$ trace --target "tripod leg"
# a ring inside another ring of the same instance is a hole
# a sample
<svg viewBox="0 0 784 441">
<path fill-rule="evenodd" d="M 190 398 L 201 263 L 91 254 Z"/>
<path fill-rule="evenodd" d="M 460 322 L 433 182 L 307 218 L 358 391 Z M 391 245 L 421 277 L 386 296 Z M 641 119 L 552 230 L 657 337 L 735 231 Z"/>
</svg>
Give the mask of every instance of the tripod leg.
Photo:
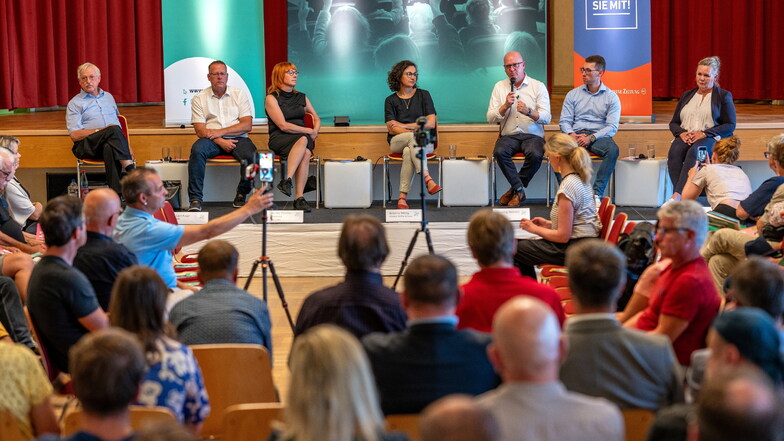
<svg viewBox="0 0 784 441">
<path fill-rule="evenodd" d="M 268 260 L 267 262 L 277 291 L 283 308 L 293 333 L 295 329 L 295 325 L 289 310 L 287 301 L 286 301 L 282 286 L 275 270 L 272 260 Z"/>
<path fill-rule="evenodd" d="M 427 247 L 430 255 L 435 255 L 433 243 L 431 237 L 429 228 L 425 228 L 424 231 L 426 239 Z"/>
<path fill-rule="evenodd" d="M 249 287 L 254 276 L 258 266 L 260 262 L 260 260 L 255 260 L 252 265 L 252 267 L 243 289 L 248 292 Z"/>
<path fill-rule="evenodd" d="M 412 253 L 417 240 L 418 235 L 421 230 L 417 229 L 409 244 L 403 259 L 401 263 L 401 266 L 398 272 L 394 282 L 391 288 L 395 289 L 400 279 L 407 264 L 409 258 Z"/>
</svg>

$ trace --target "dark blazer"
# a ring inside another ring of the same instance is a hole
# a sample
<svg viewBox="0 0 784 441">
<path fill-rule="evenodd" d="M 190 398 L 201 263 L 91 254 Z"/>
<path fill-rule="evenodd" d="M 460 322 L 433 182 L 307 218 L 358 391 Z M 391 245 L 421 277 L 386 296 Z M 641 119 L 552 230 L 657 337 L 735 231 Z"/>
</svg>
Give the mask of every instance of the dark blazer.
<svg viewBox="0 0 784 441">
<path fill-rule="evenodd" d="M 732 136 L 736 125 L 736 112 L 732 98 L 731 92 L 714 86 L 711 99 L 711 104 L 714 126 L 705 130 L 705 134 L 710 137 L 719 136 L 723 138 Z M 669 125 L 670 130 L 676 138 L 686 130 L 681 127 L 681 119 L 680 114 L 683 107 L 688 103 L 698 90 L 697 88 L 684 92 L 677 105 L 673 117 Z"/>
<path fill-rule="evenodd" d="M 403 332 L 386 334 L 374 333 L 366 336 L 361 340 L 370 360 L 379 390 L 382 410 L 386 414 L 419 413 L 430 403 L 446 395 L 456 393 L 476 395 L 495 388 L 501 382 L 488 359 L 485 349 L 491 340 L 490 335 L 471 330 L 457 330 L 454 324 L 447 323 L 422 323 L 412 325 Z"/>
</svg>

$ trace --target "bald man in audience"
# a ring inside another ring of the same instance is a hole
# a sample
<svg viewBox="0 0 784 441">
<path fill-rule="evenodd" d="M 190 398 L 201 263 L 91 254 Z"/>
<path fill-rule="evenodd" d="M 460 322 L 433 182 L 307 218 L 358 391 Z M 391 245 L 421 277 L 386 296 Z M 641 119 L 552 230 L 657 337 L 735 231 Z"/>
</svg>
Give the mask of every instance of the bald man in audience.
<svg viewBox="0 0 784 441">
<path fill-rule="evenodd" d="M 478 397 L 479 404 L 491 411 L 501 427 L 501 441 L 619 441 L 624 438 L 624 423 L 619 409 L 609 401 L 567 391 L 558 378 L 560 363 L 567 351 L 567 343 L 561 336 L 557 319 L 551 309 L 538 299 L 522 296 L 510 300 L 500 308 L 493 322 L 493 342 L 488 349 L 489 358 L 503 379 L 503 384 L 498 388 Z"/>
<path fill-rule="evenodd" d="M 108 310 L 112 287 L 120 271 L 138 263 L 136 256 L 124 246 L 113 239 L 114 230 L 120 214 L 120 200 L 116 192 L 106 187 L 89 192 L 84 201 L 83 210 L 87 234 L 86 244 L 79 248 L 73 262 L 74 267 L 81 271 L 88 279 L 93 287 L 99 303 L 104 311 Z"/>
<path fill-rule="evenodd" d="M 519 269 L 513 265 L 513 257 L 517 249 L 517 243 L 511 223 L 506 217 L 489 209 L 477 211 L 471 218 L 467 233 L 467 239 L 472 255 L 476 260 L 480 268 L 462 288 L 464 293 L 455 312 L 459 319 L 458 329 L 470 328 L 483 332 L 491 332 L 493 318 L 498 308 L 505 302 L 514 296 L 525 295 L 535 297 L 545 302 L 553 309 L 562 326 L 566 318 L 559 296 L 553 288 L 521 274 Z"/>
<path fill-rule="evenodd" d="M 421 441 L 496 441 L 500 434 L 498 426 L 493 416 L 488 410 L 481 407 L 468 395 L 454 394 L 442 398 L 434 402 L 424 409 L 420 422 L 420 431 Z"/>
<path fill-rule="evenodd" d="M 60 196 L 48 202 L 41 216 L 40 223 L 46 239 L 47 250 L 34 269 L 30 281 L 27 306 L 31 317 L 37 328 L 39 341 L 46 350 L 50 360 L 59 370 L 68 373 L 68 351 L 78 340 L 88 333 L 109 327 L 108 318 L 98 302 L 93 289 L 86 277 L 78 270 L 72 267 L 72 263 L 78 249 L 85 243 L 86 235 L 81 208 L 81 201 L 76 198 L 65 196 Z"/>
<path fill-rule="evenodd" d="M 683 401 L 683 377 L 669 339 L 661 335 L 651 335 L 641 331 L 623 328 L 615 316 L 616 302 L 626 281 L 626 258 L 617 247 L 598 239 L 587 239 L 569 247 L 566 254 L 566 263 L 576 313 L 567 322 L 564 333 L 570 344 L 570 349 L 560 369 L 560 379 L 569 390 L 607 399 L 622 408 L 641 408 L 655 411 L 662 407 Z"/>
</svg>

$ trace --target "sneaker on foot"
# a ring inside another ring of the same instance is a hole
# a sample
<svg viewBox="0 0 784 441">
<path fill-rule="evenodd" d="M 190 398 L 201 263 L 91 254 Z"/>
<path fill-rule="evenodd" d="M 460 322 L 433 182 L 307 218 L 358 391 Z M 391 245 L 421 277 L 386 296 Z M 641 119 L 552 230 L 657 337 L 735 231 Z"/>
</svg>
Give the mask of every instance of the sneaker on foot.
<svg viewBox="0 0 784 441">
<path fill-rule="evenodd" d="M 277 187 L 281 192 L 282 193 L 287 196 L 291 196 L 292 187 L 293 187 L 292 179 L 291 178 L 287 178 L 285 179 L 281 179 Z"/>
<path fill-rule="evenodd" d="M 188 209 L 189 212 L 198 212 L 202 211 L 202 206 L 201 201 L 195 200 L 194 200 L 190 202 L 190 205 Z"/>
<path fill-rule="evenodd" d="M 301 198 L 297 198 L 294 202 L 294 208 L 297 210 L 302 210 L 307 213 L 311 211 L 311 209 L 307 201 L 306 201 L 304 197 L 299 197 Z"/>
<path fill-rule="evenodd" d="M 240 208 L 244 206 L 246 202 L 246 195 L 241 194 L 237 193 L 236 197 L 234 198 L 232 206 L 235 208 Z"/>
</svg>

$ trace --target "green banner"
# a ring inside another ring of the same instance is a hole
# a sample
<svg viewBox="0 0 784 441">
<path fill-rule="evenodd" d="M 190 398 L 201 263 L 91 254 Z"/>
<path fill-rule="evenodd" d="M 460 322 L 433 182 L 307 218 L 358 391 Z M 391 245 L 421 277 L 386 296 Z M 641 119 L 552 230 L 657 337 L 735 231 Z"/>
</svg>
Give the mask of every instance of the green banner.
<svg viewBox="0 0 784 441">
<path fill-rule="evenodd" d="M 209 63 L 216 59 L 226 62 L 229 72 L 228 85 L 246 90 L 251 100 L 255 118 L 265 118 L 264 105 L 265 90 L 263 1 L 229 0 L 216 1 L 198 0 L 162 0 L 162 16 L 166 121 L 166 125 L 190 124 L 190 103 L 193 96 L 209 85 L 207 77 Z"/>
</svg>

